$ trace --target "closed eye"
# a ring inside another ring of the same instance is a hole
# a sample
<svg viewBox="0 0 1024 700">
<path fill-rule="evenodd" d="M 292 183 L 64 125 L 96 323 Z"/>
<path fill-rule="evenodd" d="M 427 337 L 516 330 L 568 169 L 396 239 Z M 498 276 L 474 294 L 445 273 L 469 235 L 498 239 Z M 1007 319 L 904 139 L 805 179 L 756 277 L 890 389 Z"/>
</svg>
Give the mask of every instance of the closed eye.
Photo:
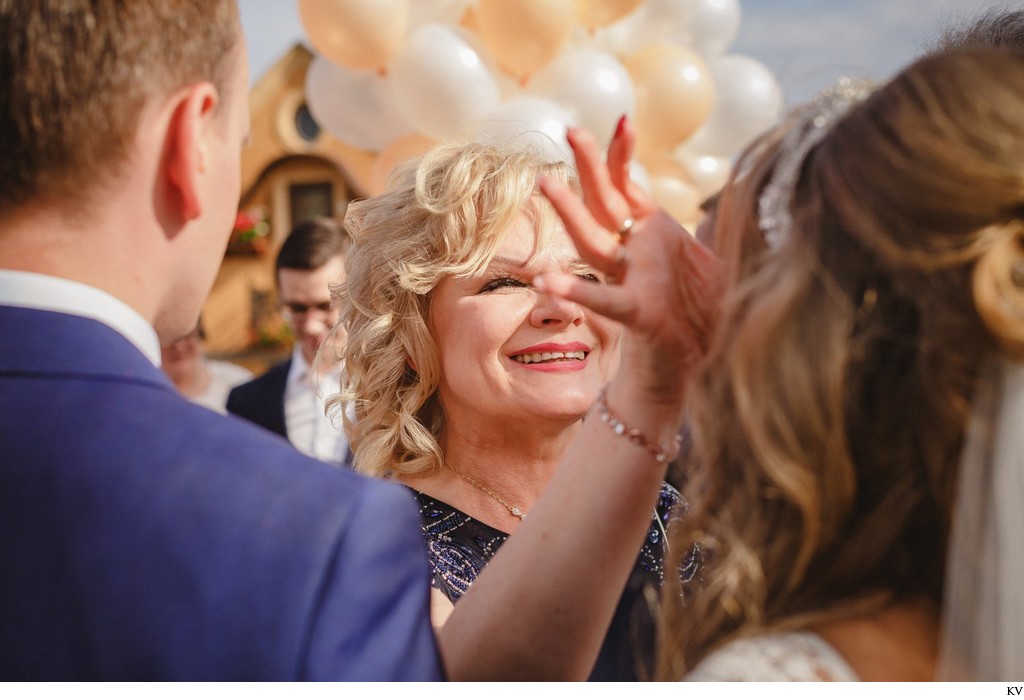
<svg viewBox="0 0 1024 700">
<path fill-rule="evenodd" d="M 503 288 L 523 288 L 531 286 L 528 283 L 522 280 L 510 277 L 500 277 L 488 282 L 480 289 L 480 293 L 491 292 Z"/>
<path fill-rule="evenodd" d="M 601 280 L 596 274 L 592 273 L 581 273 L 577 275 L 577 276 L 584 280 L 597 284 L 601 284 Z"/>
</svg>

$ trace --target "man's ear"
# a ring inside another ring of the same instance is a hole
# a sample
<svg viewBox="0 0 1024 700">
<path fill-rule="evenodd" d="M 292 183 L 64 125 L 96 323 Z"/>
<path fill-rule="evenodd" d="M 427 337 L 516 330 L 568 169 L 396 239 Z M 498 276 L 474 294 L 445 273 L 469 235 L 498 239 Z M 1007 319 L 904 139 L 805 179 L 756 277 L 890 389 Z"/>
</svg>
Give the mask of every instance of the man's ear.
<svg viewBox="0 0 1024 700">
<path fill-rule="evenodd" d="M 204 82 L 189 86 L 180 96 L 168 124 L 165 160 L 172 200 L 172 206 L 176 206 L 183 222 L 195 219 L 203 212 L 203 180 L 207 173 L 211 133 L 218 99 L 217 89 L 210 83 Z"/>
</svg>

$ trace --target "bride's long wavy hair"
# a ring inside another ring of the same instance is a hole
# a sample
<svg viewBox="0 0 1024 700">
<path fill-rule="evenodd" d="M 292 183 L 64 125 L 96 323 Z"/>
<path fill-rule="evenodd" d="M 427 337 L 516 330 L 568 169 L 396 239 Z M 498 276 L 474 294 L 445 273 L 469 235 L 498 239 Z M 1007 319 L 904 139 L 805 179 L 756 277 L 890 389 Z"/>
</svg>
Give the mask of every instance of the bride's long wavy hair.
<svg viewBox="0 0 1024 700">
<path fill-rule="evenodd" d="M 703 586 L 685 596 L 667 586 L 658 676 L 677 679 L 714 649 L 737 636 L 811 625 L 870 606 L 924 595 L 940 605 L 956 472 L 972 395 L 982 362 L 1000 352 L 1020 356 L 1024 345 L 1024 289 L 1012 270 L 1024 268 L 1024 55 L 992 51 L 968 51 L 922 58 L 851 110 L 806 157 L 792 193 L 792 224 L 776 246 L 765 245 L 758 221 L 758 200 L 778 160 L 787 124 L 765 136 L 743 156 L 719 203 L 715 234 L 734 270 L 716 337 L 688 395 L 688 417 L 694 441 L 684 495 L 693 509 L 673 535 L 672 552 L 687 552 L 695 542 L 704 550 Z"/>
</svg>

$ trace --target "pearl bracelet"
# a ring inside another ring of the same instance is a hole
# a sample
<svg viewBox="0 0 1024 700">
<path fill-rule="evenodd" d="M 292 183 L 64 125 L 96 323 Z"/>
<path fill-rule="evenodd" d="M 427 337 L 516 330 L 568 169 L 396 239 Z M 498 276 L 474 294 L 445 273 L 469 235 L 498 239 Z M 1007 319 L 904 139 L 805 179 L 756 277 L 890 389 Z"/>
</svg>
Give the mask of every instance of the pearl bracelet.
<svg viewBox="0 0 1024 700">
<path fill-rule="evenodd" d="M 667 448 L 659 444 L 649 441 L 640 430 L 628 426 L 612 414 L 607 402 L 607 385 L 602 388 L 598 398 L 597 405 L 601 420 L 610 427 L 613 433 L 626 437 L 629 441 L 641 447 L 651 454 L 657 463 L 662 464 L 674 460 L 679 454 L 681 447 L 681 438 L 677 435 L 674 439 L 672 445 Z"/>
</svg>

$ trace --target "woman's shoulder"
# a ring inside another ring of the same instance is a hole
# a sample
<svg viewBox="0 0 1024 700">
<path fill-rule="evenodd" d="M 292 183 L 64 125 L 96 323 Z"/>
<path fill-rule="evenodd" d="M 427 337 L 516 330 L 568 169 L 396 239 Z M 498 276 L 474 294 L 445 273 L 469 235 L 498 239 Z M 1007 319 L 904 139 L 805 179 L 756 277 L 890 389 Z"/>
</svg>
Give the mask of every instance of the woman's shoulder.
<svg viewBox="0 0 1024 700">
<path fill-rule="evenodd" d="M 477 520 L 446 502 L 411 488 L 419 504 L 422 533 L 427 545 L 428 558 L 432 571 L 432 586 L 443 593 L 454 602 L 464 594 L 480 572 L 509 536 Z"/>
<path fill-rule="evenodd" d="M 794 631 L 758 635 L 734 640 L 716 650 L 702 660 L 683 680 L 691 681 L 856 681 L 860 679 L 839 653 L 817 634 L 807 631 Z"/>
</svg>

